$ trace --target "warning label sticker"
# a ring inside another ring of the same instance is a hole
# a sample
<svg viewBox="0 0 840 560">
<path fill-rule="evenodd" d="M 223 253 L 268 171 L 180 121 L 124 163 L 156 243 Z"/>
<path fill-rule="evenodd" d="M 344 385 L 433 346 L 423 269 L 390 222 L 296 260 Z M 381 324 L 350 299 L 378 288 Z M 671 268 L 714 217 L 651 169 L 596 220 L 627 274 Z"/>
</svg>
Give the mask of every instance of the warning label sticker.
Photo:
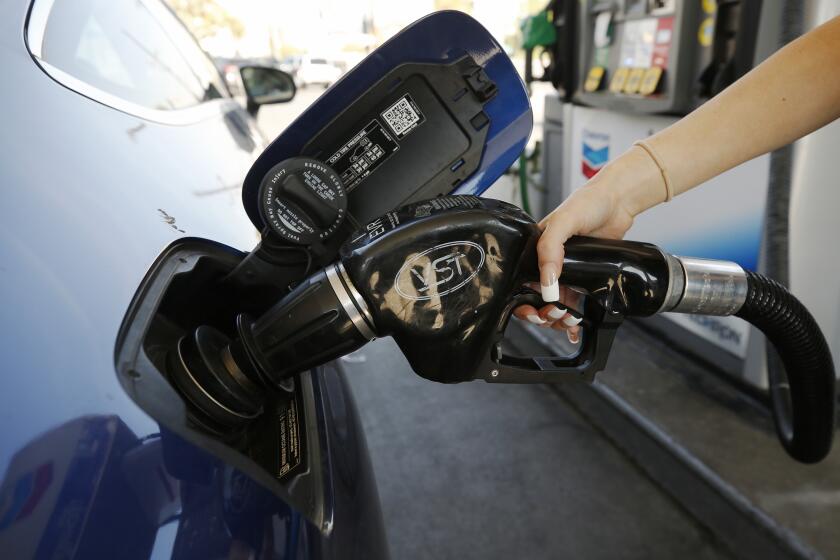
<svg viewBox="0 0 840 560">
<path fill-rule="evenodd" d="M 300 465 L 302 461 L 302 457 L 300 429 L 300 421 L 298 413 L 298 404 L 296 400 L 292 399 L 289 404 L 288 408 L 283 411 L 279 412 L 279 467 L 277 476 L 281 478 Z"/>
<path fill-rule="evenodd" d="M 327 163 L 334 168 L 341 178 L 346 190 L 350 191 L 394 153 L 399 149 L 399 145 L 393 137 L 378 120 L 374 119 L 347 142 L 328 159 Z"/>
<path fill-rule="evenodd" d="M 410 95 L 406 94 L 382 113 L 382 117 L 397 137 L 401 139 L 423 122 L 424 118 L 422 114 Z"/>
</svg>

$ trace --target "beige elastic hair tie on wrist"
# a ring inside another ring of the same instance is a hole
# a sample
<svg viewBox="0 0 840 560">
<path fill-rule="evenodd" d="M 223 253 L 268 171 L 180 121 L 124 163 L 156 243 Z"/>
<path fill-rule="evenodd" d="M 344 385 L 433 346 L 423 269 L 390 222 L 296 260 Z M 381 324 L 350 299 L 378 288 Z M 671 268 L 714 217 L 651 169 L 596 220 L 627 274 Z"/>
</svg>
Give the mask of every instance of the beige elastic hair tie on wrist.
<svg viewBox="0 0 840 560">
<path fill-rule="evenodd" d="M 633 145 L 641 147 L 652 159 L 659 169 L 665 185 L 666 197 L 664 202 L 670 202 L 673 198 L 673 189 L 668 174 L 664 165 L 658 155 L 650 145 L 644 140 L 635 141 Z"/>
</svg>

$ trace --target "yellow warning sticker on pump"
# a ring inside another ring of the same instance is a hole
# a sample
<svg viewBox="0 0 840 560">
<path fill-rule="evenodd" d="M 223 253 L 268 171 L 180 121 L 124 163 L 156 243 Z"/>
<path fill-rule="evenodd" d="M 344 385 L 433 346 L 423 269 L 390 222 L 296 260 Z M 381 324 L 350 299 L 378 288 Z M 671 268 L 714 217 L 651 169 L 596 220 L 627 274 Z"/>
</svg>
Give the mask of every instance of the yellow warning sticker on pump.
<svg viewBox="0 0 840 560">
<path fill-rule="evenodd" d="M 634 68 L 629 72 L 626 83 L 623 90 L 625 94 L 634 94 L 638 92 L 646 69 L 640 68 Z"/>
<path fill-rule="evenodd" d="M 705 18 L 698 29 L 698 41 L 702 47 L 708 47 L 712 45 L 714 34 L 714 17 Z"/>
<path fill-rule="evenodd" d="M 620 93 L 624 88 L 625 84 L 627 80 L 630 69 L 625 67 L 620 67 L 615 72 L 610 83 L 609 90 L 613 93 Z"/>
<path fill-rule="evenodd" d="M 605 68 L 601 66 L 593 66 L 588 73 L 587 78 L 584 84 L 584 91 L 589 92 L 594 92 L 600 89 L 605 73 Z"/>
<path fill-rule="evenodd" d="M 663 69 L 659 67 L 651 67 L 645 71 L 639 89 L 639 93 L 643 95 L 650 95 L 655 93 L 661 80 L 663 73 Z"/>
</svg>

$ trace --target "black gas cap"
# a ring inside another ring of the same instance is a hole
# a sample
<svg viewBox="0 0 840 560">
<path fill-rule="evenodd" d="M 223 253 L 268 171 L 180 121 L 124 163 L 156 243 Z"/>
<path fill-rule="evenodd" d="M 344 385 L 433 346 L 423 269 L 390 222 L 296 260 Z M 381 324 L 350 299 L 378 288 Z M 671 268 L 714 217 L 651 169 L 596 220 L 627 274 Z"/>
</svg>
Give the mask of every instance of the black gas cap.
<svg viewBox="0 0 840 560">
<path fill-rule="evenodd" d="M 315 159 L 303 157 L 298 157 L 285 160 L 271 168 L 262 181 L 260 188 L 260 209 L 264 222 L 283 239 L 296 244 L 308 245 L 326 240 L 335 232 L 346 216 L 347 200 L 342 182 L 336 171 L 327 165 Z"/>
</svg>

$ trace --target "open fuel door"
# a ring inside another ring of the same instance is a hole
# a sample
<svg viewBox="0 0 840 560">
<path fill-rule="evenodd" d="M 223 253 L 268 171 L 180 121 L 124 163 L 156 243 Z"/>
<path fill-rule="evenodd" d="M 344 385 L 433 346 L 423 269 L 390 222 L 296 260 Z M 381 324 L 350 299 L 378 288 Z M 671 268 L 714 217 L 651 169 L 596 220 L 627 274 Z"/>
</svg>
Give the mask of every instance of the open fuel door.
<svg viewBox="0 0 840 560">
<path fill-rule="evenodd" d="M 339 172 L 348 196 L 349 221 L 359 225 L 404 203 L 445 194 L 481 194 L 508 168 L 524 147 L 532 128 L 532 115 L 525 87 L 502 46 L 474 18 L 456 11 L 442 11 L 419 20 L 380 46 L 322 95 L 268 147 L 253 165 L 243 184 L 243 203 L 252 221 L 260 230 L 266 225 L 257 205 L 261 181 L 274 165 L 291 157 L 308 156 L 323 162 Z"/>
</svg>

